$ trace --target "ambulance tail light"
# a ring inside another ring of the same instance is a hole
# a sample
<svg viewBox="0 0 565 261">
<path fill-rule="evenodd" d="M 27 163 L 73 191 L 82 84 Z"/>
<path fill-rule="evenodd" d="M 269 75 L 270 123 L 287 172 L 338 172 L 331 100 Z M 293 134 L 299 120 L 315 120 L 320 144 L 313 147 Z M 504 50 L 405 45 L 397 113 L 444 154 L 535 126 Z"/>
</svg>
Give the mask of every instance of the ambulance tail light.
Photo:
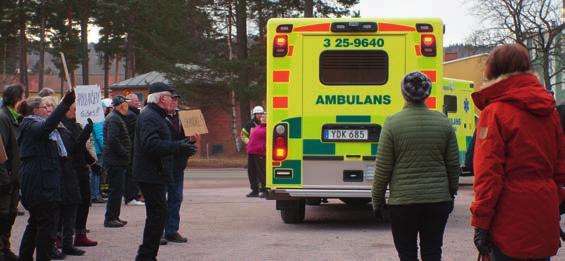
<svg viewBox="0 0 565 261">
<path fill-rule="evenodd" d="M 432 34 L 422 34 L 421 37 L 421 45 L 420 43 L 421 48 L 421 52 L 423 56 L 430 57 L 435 57 L 437 53 L 436 43 L 436 39 L 434 35 Z"/>
<path fill-rule="evenodd" d="M 273 56 L 276 57 L 283 57 L 287 55 L 288 51 L 288 36 L 286 35 L 277 35 L 274 37 L 273 50 Z"/>
<path fill-rule="evenodd" d="M 288 152 L 288 146 L 287 129 L 286 124 L 279 124 L 275 126 L 273 137 L 273 160 L 277 161 L 281 161 L 287 158 Z"/>
</svg>

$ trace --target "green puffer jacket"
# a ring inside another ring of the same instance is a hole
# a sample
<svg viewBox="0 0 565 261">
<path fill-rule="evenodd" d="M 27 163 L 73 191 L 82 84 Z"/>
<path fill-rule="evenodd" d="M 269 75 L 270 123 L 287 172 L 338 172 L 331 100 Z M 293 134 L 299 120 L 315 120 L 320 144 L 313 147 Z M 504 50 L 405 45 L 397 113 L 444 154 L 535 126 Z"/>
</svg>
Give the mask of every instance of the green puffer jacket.
<svg viewBox="0 0 565 261">
<path fill-rule="evenodd" d="M 424 104 L 407 104 L 402 111 L 389 117 L 385 122 L 380 136 L 372 194 L 373 206 L 376 210 L 384 204 L 387 185 L 389 185 L 390 193 L 388 205 L 402 205 L 418 203 L 430 203 L 450 201 L 457 191 L 458 187 L 458 181 L 461 171 L 459 164 L 458 148 L 454 130 L 446 116 L 439 112 L 429 110 Z"/>
</svg>

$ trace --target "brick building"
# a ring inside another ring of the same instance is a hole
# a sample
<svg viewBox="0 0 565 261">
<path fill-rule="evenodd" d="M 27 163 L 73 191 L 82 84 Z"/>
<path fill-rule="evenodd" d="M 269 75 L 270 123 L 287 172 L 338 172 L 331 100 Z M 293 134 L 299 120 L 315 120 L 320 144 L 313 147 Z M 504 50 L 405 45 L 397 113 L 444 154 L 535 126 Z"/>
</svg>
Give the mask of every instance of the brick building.
<svg viewBox="0 0 565 261">
<path fill-rule="evenodd" d="M 218 86 L 208 85 L 196 87 L 204 90 L 202 94 L 197 97 L 193 97 L 181 88 L 176 89 L 181 94 L 180 109 L 200 109 L 204 117 L 209 133 L 201 136 L 198 144 L 200 157 L 213 156 L 229 156 L 237 153 L 233 131 L 233 113 L 230 104 L 231 99 L 230 92 Z M 137 94 L 141 101 L 146 100 L 149 85 L 155 82 L 160 82 L 171 83 L 163 74 L 156 72 L 149 72 L 123 81 L 112 84 L 110 88 L 112 96 L 121 95 L 125 96 L 132 93 Z M 235 114 L 237 135 L 236 136 L 239 142 L 239 130 L 241 130 L 240 114 L 238 104 L 236 104 L 236 116 Z"/>
</svg>

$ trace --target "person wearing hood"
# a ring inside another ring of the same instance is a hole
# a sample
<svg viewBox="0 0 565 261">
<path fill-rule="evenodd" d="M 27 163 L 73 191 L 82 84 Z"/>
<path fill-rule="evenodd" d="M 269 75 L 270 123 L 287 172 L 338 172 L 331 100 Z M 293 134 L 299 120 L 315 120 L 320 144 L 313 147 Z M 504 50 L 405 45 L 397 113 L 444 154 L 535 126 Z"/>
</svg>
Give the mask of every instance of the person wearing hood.
<svg viewBox="0 0 565 261">
<path fill-rule="evenodd" d="M 529 71 L 532 69 L 527 49 L 519 44 L 505 44 L 493 50 L 487 59 L 484 76 L 488 81 L 479 91 L 472 94 L 473 101 L 481 112 L 477 128 L 474 161 L 474 185 L 475 196 L 470 208 L 471 214 L 471 225 L 475 227 L 474 242 L 481 256 L 488 256 L 493 260 L 548 260 L 557 253 L 560 243 L 559 209 L 560 195 L 564 195 L 560 187 L 564 182 L 563 159 L 563 133 L 553 97 L 540 82 L 536 75 Z"/>
<path fill-rule="evenodd" d="M 377 217 L 382 217 L 381 212 L 385 206 L 385 194 L 388 185 L 390 193 L 387 203 L 390 211 L 391 229 L 396 249 L 400 260 L 418 260 L 418 251 L 417 236 L 419 234 L 422 260 L 441 260 L 444 230 L 450 213 L 453 209 L 454 198 L 457 193 L 460 173 L 458 147 L 454 129 L 446 116 L 440 112 L 429 110 L 425 103 L 426 98 L 431 94 L 432 84 L 427 76 L 419 72 L 411 72 L 404 77 L 401 91 L 406 103 L 403 109 L 386 120 L 380 134 L 372 194 L 373 208 Z"/>
</svg>

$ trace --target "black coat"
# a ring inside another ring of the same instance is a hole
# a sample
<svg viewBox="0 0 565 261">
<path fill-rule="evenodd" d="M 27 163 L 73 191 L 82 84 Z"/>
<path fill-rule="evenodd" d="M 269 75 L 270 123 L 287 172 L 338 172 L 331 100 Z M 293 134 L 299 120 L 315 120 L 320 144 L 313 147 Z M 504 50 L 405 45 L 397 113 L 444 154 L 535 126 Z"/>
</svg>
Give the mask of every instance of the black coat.
<svg viewBox="0 0 565 261">
<path fill-rule="evenodd" d="M 126 125 L 128 130 L 128 132 L 131 142 L 132 145 L 134 141 L 135 129 L 136 124 L 138 115 L 139 115 L 139 110 L 135 109 L 133 109 L 130 107 L 129 109 L 128 107 L 128 112 L 125 118 Z"/>
<path fill-rule="evenodd" d="M 104 138 L 103 161 L 105 166 L 129 166 L 131 162 L 131 142 L 125 120 L 125 116 L 121 115 L 118 111 L 115 110 L 107 115 L 104 125 Z"/>
<path fill-rule="evenodd" d="M 20 179 L 19 170 L 20 164 L 20 160 L 19 151 L 17 143 L 17 137 L 19 133 L 19 124 L 13 117 L 7 106 L 0 107 L 0 134 L 5 147 L 6 152 L 9 159 L 3 164 L 6 172 L 0 174 L 0 186 L 11 184 L 18 184 Z"/>
<path fill-rule="evenodd" d="M 156 105 L 150 103 L 141 112 L 137 120 L 134 141 L 133 174 L 133 180 L 137 182 L 161 184 L 165 184 L 171 182 L 174 169 L 174 154 L 180 152 L 180 141 L 174 141 L 171 132 L 171 123 L 167 120 L 165 111 Z"/>
<path fill-rule="evenodd" d="M 66 205 L 77 204 L 81 203 L 81 193 L 77 175 L 88 175 L 88 166 L 86 162 L 86 143 L 92 130 L 92 126 L 88 125 L 83 131 L 79 124 L 64 117 L 63 122 L 63 127 L 58 128 L 66 148 L 68 155 L 68 157 L 61 160 L 62 169 L 61 182 L 61 203 Z"/>
<path fill-rule="evenodd" d="M 20 126 L 20 134 L 17 140 L 20 149 L 21 165 L 20 171 L 21 177 L 21 199 L 22 205 L 28 209 L 31 207 L 49 202 L 59 202 L 61 199 L 60 186 L 61 164 L 57 144 L 55 141 L 49 139 L 49 135 L 58 125 L 70 107 L 61 103 L 43 123 L 30 118 L 24 118 Z"/>
<path fill-rule="evenodd" d="M 182 140 L 186 138 L 182 124 L 179 118 L 178 113 L 173 116 L 166 116 L 171 124 L 169 124 L 171 130 L 172 140 Z M 174 153 L 174 175 L 178 175 L 178 173 L 184 173 L 184 169 L 186 168 L 189 156 L 185 153 Z"/>
</svg>

